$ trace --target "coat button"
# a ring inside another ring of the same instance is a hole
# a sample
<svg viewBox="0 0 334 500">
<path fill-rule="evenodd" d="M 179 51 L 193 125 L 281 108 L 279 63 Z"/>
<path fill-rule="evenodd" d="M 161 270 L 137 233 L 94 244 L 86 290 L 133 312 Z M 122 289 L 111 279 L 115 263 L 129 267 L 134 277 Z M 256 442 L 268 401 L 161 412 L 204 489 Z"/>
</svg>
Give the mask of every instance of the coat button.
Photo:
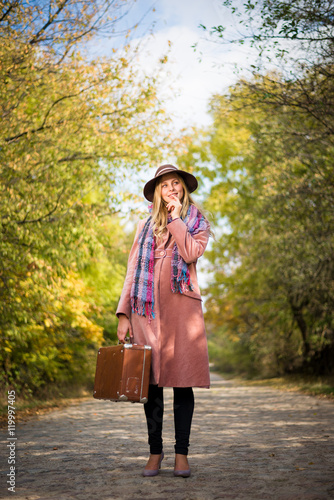
<svg viewBox="0 0 334 500">
<path fill-rule="evenodd" d="M 160 254 L 162 257 L 164 255 L 164 251 L 161 251 Z"/>
</svg>

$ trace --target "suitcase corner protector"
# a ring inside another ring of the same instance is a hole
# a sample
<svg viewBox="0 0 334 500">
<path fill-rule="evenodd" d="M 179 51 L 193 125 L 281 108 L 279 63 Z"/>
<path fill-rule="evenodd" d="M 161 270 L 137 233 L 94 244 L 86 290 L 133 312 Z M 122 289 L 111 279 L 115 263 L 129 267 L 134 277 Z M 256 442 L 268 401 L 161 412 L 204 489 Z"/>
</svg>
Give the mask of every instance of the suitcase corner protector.
<svg viewBox="0 0 334 500">
<path fill-rule="evenodd" d="M 123 395 L 120 395 L 118 399 L 120 400 L 118 401 L 127 401 L 128 399 L 128 398 L 125 394 L 121 394 Z"/>
</svg>

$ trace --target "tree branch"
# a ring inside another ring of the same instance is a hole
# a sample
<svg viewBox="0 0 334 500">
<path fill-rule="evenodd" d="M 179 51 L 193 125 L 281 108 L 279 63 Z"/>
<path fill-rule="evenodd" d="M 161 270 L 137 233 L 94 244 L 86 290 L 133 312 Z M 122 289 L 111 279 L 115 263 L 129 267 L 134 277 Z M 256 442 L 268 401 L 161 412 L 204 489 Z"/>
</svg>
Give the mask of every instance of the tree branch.
<svg viewBox="0 0 334 500">
<path fill-rule="evenodd" d="M 43 33 L 50 26 L 59 14 L 62 11 L 69 0 L 63 0 L 63 2 L 59 7 L 55 14 L 50 17 L 49 15 L 49 19 L 46 23 L 32 38 L 28 43 L 32 45 L 39 42 L 38 38 L 42 32 Z"/>
<path fill-rule="evenodd" d="M 65 186 L 61 191 L 57 199 L 56 204 L 52 210 L 48 213 L 36 219 L 33 219 L 27 220 L 27 217 L 29 213 L 28 211 L 25 217 L 22 221 L 16 221 L 16 223 L 22 225 L 20 224 L 34 223 L 39 222 L 48 217 L 53 213 L 55 212 L 58 207 L 60 199 L 65 190 Z"/>
</svg>

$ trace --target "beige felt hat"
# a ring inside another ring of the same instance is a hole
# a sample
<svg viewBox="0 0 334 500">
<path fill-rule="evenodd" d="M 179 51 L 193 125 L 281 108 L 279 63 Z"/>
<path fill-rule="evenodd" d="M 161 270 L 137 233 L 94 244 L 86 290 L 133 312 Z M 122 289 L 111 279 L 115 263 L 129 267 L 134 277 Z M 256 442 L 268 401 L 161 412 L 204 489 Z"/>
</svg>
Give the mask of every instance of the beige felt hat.
<svg viewBox="0 0 334 500">
<path fill-rule="evenodd" d="M 143 192 L 146 199 L 151 202 L 153 201 L 154 192 L 156 183 L 158 178 L 167 173 L 174 172 L 181 177 L 182 177 L 190 193 L 194 192 L 198 188 L 198 183 L 196 177 L 189 173 L 182 170 L 180 170 L 176 167 L 170 164 L 166 164 L 159 167 L 156 172 L 154 178 L 147 182 L 144 187 Z"/>
</svg>

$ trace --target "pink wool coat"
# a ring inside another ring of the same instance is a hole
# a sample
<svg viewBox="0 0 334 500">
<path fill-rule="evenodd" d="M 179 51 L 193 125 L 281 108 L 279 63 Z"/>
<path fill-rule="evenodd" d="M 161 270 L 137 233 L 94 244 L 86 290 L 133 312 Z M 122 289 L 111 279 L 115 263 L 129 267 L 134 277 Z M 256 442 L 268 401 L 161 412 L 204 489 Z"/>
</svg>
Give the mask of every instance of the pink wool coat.
<svg viewBox="0 0 334 500">
<path fill-rule="evenodd" d="M 149 322 L 147 318 L 131 311 L 130 295 L 136 261 L 138 253 L 138 237 L 147 219 L 140 221 L 129 257 L 127 273 L 116 314 L 125 314 L 130 320 L 133 330 L 133 343 L 150 345 L 152 349 L 152 366 L 150 383 L 163 387 L 210 387 L 209 363 L 207 343 L 200 292 L 197 281 L 196 268 L 197 259 L 203 254 L 209 240 L 209 230 L 202 231 L 195 235 L 191 236 L 185 223 L 179 218 L 174 220 L 167 225 L 167 232 L 163 240 L 156 245 L 154 271 L 154 306 L 155 318 Z M 183 294 L 171 292 L 171 261 L 172 249 L 176 242 L 180 254 L 187 264 L 194 290 Z"/>
</svg>

